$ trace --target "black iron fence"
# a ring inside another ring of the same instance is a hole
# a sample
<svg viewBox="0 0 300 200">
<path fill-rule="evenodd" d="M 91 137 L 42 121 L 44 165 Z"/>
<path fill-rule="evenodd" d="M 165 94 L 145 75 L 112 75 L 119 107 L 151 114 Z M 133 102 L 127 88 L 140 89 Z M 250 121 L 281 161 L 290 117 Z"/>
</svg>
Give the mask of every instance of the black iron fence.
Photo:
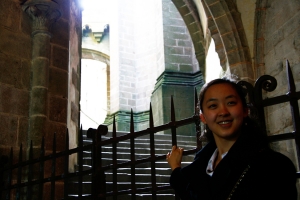
<svg viewBox="0 0 300 200">
<path fill-rule="evenodd" d="M 59 196 L 63 196 L 63 199 L 70 199 L 68 189 L 69 179 L 78 180 L 78 198 L 80 199 L 84 197 L 82 191 L 82 178 L 86 175 L 90 174 L 97 175 L 94 165 L 91 169 L 83 171 L 82 169 L 83 163 L 83 151 L 91 149 L 95 147 L 95 145 L 89 145 L 83 146 L 82 131 L 80 131 L 78 142 L 78 147 L 69 150 L 69 142 L 68 131 L 66 134 L 65 150 L 60 152 L 56 152 L 56 138 L 55 133 L 53 139 L 52 154 L 45 155 L 45 143 L 43 137 L 40 149 L 40 156 L 37 158 L 33 158 L 33 147 L 31 142 L 29 150 L 29 159 L 23 162 L 23 154 L 22 145 L 20 146 L 18 158 L 18 163 L 14 164 L 13 161 L 13 149 L 11 149 L 9 157 L 2 157 L 1 170 L 0 172 L 1 178 L 0 198 L 8 200 L 13 199 L 19 200 L 20 199 L 45 199 L 44 188 L 44 184 L 50 184 L 50 190 L 49 195 L 46 199 L 50 199 L 52 200 L 57 199 L 56 189 L 55 184 L 60 181 L 64 183 L 64 194 L 57 195 Z M 71 173 L 69 171 L 69 156 L 72 154 L 78 154 L 78 171 Z M 57 160 L 63 158 L 63 167 L 63 173 L 58 175 L 56 174 Z M 49 167 L 51 168 L 49 177 L 45 177 L 46 172 Z M 46 162 L 51 165 L 52 166 L 45 166 Z M 9 161 L 10 162 L 5 164 L 5 161 Z M 91 199 L 90 196 L 84 196 L 86 197 Z M 33 166 L 37 166 L 38 170 Z"/>
<path fill-rule="evenodd" d="M 255 83 L 254 87 L 249 83 L 244 81 L 240 81 L 239 84 L 243 86 L 247 91 L 248 96 L 249 100 L 249 104 L 253 105 L 257 113 L 260 125 L 262 129 L 266 131 L 265 108 L 267 107 L 284 103 L 290 103 L 290 109 L 292 120 L 293 131 L 290 132 L 273 135 L 268 136 L 270 142 L 280 141 L 287 140 L 295 140 L 297 153 L 297 163 L 300 167 L 300 154 L 299 150 L 300 144 L 300 119 L 298 101 L 300 98 L 300 91 L 296 92 L 296 88 L 292 72 L 288 61 L 286 61 L 286 66 L 287 82 L 288 90 L 286 94 L 281 95 L 274 97 L 263 98 L 263 93 L 262 89 L 268 92 L 271 92 L 275 90 L 277 86 L 277 82 L 275 78 L 268 75 L 264 75 L 257 79 Z M 300 178 L 300 173 L 297 171 L 297 178 Z"/>
<path fill-rule="evenodd" d="M 40 156 L 37 158 L 33 158 L 33 152 L 32 143 L 29 149 L 29 159 L 25 161 L 22 160 L 22 145 L 19 151 L 19 163 L 12 163 L 13 157 L 12 149 L 9 158 L 9 163 L 0 169 L 0 177 L 2 181 L 0 191 L 1 199 L 5 199 L 9 200 L 13 197 L 16 199 L 32 199 L 34 195 L 38 199 L 43 199 L 44 185 L 49 183 L 51 186 L 50 197 L 47 199 L 56 199 L 56 193 L 55 184 L 60 181 L 64 183 L 64 190 L 63 199 L 68 199 L 72 198 L 81 199 L 104 199 L 108 197 L 115 199 L 121 195 L 129 194 L 132 199 L 136 199 L 136 193 L 151 193 L 153 199 L 157 199 L 157 192 L 170 189 L 170 185 L 157 185 L 155 162 L 161 160 L 165 160 L 165 155 L 155 155 L 155 144 L 154 135 L 159 132 L 167 130 L 171 130 L 172 138 L 172 145 L 177 144 L 176 128 L 195 123 L 197 140 L 197 147 L 191 150 L 185 151 L 183 156 L 193 154 L 202 147 L 199 141 L 200 131 L 200 123 L 196 107 L 197 101 L 197 94 L 195 90 L 195 112 L 192 117 L 176 121 L 175 116 L 175 110 L 172 97 L 171 100 L 171 121 L 166 124 L 154 127 L 152 109 L 150 104 L 149 128 L 141 131 L 134 131 L 134 124 L 133 115 L 131 112 L 130 131 L 128 134 L 117 137 L 115 118 L 113 124 L 112 138 L 101 141 L 101 135 L 107 134 L 107 126 L 100 125 L 97 130 L 89 129 L 88 136 L 92 138 L 92 144 L 87 145 L 83 145 L 82 132 L 81 130 L 78 139 L 78 147 L 69 150 L 68 132 L 64 151 L 56 152 L 56 138 L 54 135 L 53 144 L 53 152 L 49 155 L 45 155 L 44 139 L 42 142 L 40 150 Z M 298 101 L 300 98 L 300 92 L 296 92 L 294 81 L 288 61 L 286 65 L 289 91 L 286 94 L 275 97 L 263 99 L 262 89 L 269 92 L 275 90 L 277 84 L 276 79 L 271 76 L 265 75 L 259 78 L 253 86 L 246 82 L 242 81 L 238 82 L 247 90 L 249 103 L 255 107 L 262 127 L 266 129 L 265 114 L 264 107 L 287 102 L 290 102 L 291 113 L 293 120 L 293 131 L 291 132 L 269 136 L 269 142 L 287 140 L 295 140 L 297 151 L 297 161 L 299 164 L 300 123 Z M 151 186 L 147 187 L 137 187 L 135 176 L 136 172 L 136 166 L 143 163 L 150 163 L 151 177 Z M 136 159 L 135 144 L 135 138 L 149 135 L 150 141 L 150 152 L 149 156 L 141 159 Z M 117 184 L 117 169 L 125 166 L 129 166 L 131 176 L 130 189 L 122 190 L 118 190 Z M 130 156 L 130 161 L 118 162 L 117 155 L 117 144 L 124 140 L 129 140 Z M 102 156 L 102 147 L 107 145 L 112 146 L 112 163 L 104 166 Z M 90 194 L 83 194 L 83 177 L 86 175 L 92 175 L 92 189 Z M 78 154 L 78 168 L 76 172 L 70 173 L 68 163 L 70 154 Z M 88 150 L 92 151 L 92 165 L 90 169 L 83 169 L 83 152 Z M 71 179 L 77 179 L 77 196 L 69 197 L 68 185 Z M 108 191 L 106 187 L 105 174 L 107 170 L 112 170 L 112 190 Z M 57 159 L 64 159 L 64 168 L 63 173 L 57 175 L 56 169 L 57 165 Z M 45 177 L 45 162 L 51 163 L 51 172 L 49 176 Z M 38 175 L 33 177 L 33 165 L 38 165 Z M 3 158 L 0 163 L 3 166 L 7 159 Z M 296 177 L 300 178 L 300 173 L 297 171 Z M 39 188 L 33 191 L 33 187 Z"/>
</svg>

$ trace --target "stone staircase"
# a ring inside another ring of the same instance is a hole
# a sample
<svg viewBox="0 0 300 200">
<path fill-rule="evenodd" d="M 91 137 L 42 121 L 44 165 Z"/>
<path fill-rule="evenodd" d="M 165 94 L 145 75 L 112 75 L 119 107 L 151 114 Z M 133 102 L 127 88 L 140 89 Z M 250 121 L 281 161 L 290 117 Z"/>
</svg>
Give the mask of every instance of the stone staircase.
<svg viewBox="0 0 300 200">
<path fill-rule="evenodd" d="M 136 188 L 151 187 L 151 173 L 150 162 L 137 165 L 135 169 Z M 155 163 L 156 171 L 156 176 L 157 186 L 168 185 L 171 171 L 166 160 L 164 159 Z M 148 158 L 150 155 L 150 142 L 149 135 L 135 138 L 135 147 L 136 159 Z M 166 155 L 167 152 L 171 150 L 172 145 L 171 140 L 171 135 L 165 135 L 155 134 L 155 155 Z M 127 167 L 117 169 L 117 183 L 118 190 L 123 190 L 130 189 L 131 183 L 130 166 L 125 166 Z M 118 163 L 124 162 L 130 160 L 130 140 L 126 141 L 122 141 L 117 144 L 117 157 Z M 196 138 L 189 136 L 177 136 L 177 140 L 178 146 L 182 147 L 186 150 L 190 150 L 196 148 Z M 103 166 L 110 164 L 112 164 L 112 145 L 102 147 L 102 158 Z M 157 194 L 157 199 L 166 200 L 171 199 L 175 199 L 173 190 L 166 191 L 159 191 Z M 91 194 L 91 176 L 85 176 L 83 179 L 83 194 Z M 105 171 L 106 179 L 106 191 L 112 191 L 112 170 Z M 84 170 L 90 168 L 91 168 L 91 152 L 87 150 L 84 154 Z M 194 155 L 183 156 L 182 166 L 186 166 L 193 161 Z M 151 193 L 136 194 L 137 199 L 145 200 L 152 199 Z M 69 184 L 70 191 L 76 191 L 78 182 L 74 179 L 71 184 Z M 91 144 L 91 139 L 87 138 L 84 132 L 84 145 Z M 131 199 L 130 195 L 122 195 L 117 198 L 123 200 Z M 110 134 L 102 137 L 102 141 L 111 138 Z M 112 199 L 112 197 L 108 197 L 107 200 Z M 74 196 L 71 193 L 70 196 Z"/>
</svg>

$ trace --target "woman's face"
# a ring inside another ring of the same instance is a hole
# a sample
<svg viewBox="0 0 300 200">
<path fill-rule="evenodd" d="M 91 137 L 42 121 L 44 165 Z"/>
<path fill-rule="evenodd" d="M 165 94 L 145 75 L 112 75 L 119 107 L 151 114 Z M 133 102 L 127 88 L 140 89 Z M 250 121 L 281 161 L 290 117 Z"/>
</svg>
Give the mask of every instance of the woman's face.
<svg viewBox="0 0 300 200">
<path fill-rule="evenodd" d="M 248 109 L 244 108 L 241 100 L 238 94 L 234 88 L 229 84 L 225 83 L 221 83 L 210 86 L 206 91 L 202 103 L 202 113 L 199 115 L 203 123 L 207 124 L 210 129 L 213 133 L 215 140 L 221 139 L 230 140 L 236 140 L 239 135 L 243 120 L 248 114 Z"/>
</svg>

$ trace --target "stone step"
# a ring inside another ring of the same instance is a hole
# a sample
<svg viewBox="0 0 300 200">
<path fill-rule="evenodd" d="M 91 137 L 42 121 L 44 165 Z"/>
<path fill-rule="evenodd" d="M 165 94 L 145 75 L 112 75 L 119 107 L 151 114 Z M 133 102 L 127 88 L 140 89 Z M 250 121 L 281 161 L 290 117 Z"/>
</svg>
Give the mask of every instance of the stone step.
<svg viewBox="0 0 300 200">
<path fill-rule="evenodd" d="M 127 190 L 131 189 L 131 182 L 129 181 L 127 182 L 123 181 L 117 183 L 117 189 L 118 191 L 123 190 Z M 85 194 L 91 194 L 91 181 L 85 181 L 83 182 L 82 183 L 83 188 L 82 193 Z M 71 183 L 73 184 L 68 184 L 68 190 L 71 191 L 77 191 L 79 187 L 79 185 L 78 181 L 75 181 Z M 144 188 L 153 186 L 150 183 L 146 182 L 136 182 L 136 188 Z M 106 184 L 106 191 L 108 192 L 113 191 L 113 183 L 107 181 Z M 156 185 L 158 186 L 162 186 L 169 185 L 169 183 L 161 183 L 157 182 Z M 72 194 L 71 192 L 70 194 Z M 174 191 L 173 192 L 174 194 Z"/>
<path fill-rule="evenodd" d="M 177 135 L 176 137 L 178 142 L 179 141 L 196 141 L 196 133 L 195 136 Z M 158 139 L 162 140 L 171 141 L 172 139 L 172 138 L 171 134 L 160 134 L 156 133 L 158 134 L 154 134 L 154 139 Z M 150 140 L 150 136 L 148 135 L 142 135 L 144 136 L 139 136 L 134 139 L 136 140 Z M 106 134 L 108 135 L 101 136 L 102 140 L 105 140 L 113 138 L 111 133 Z M 83 135 L 82 136 L 84 141 L 91 141 L 92 139 L 87 137 L 86 131 L 83 131 Z M 117 133 L 117 137 L 123 136 L 129 134 L 131 134 L 127 132 L 122 132 L 124 133 Z"/>
<path fill-rule="evenodd" d="M 193 139 L 193 141 L 196 137 L 196 131 L 195 133 L 195 137 L 187 135 L 177 135 L 177 140 L 188 140 Z M 157 138 L 164 139 L 169 139 L 171 138 L 171 134 L 154 133 L 154 138 L 159 137 Z M 129 132 L 125 132 L 119 131 L 116 133 L 116 137 L 119 137 L 125 135 L 130 134 Z M 109 132 L 105 135 L 100 136 L 103 138 L 112 138 L 112 133 L 111 131 L 107 131 Z M 145 135 L 139 136 L 136 138 L 150 138 L 149 134 Z M 83 138 L 87 136 L 87 130 L 82 130 Z"/>
<path fill-rule="evenodd" d="M 168 189 L 170 190 L 159 191 L 158 190 L 156 194 L 157 198 L 155 199 L 160 200 L 175 200 L 175 196 L 174 191 L 173 189 Z M 136 193 L 136 200 L 153 200 L 153 198 L 151 192 L 146 192 L 148 193 Z M 132 198 L 130 194 L 125 194 L 127 195 L 119 195 L 117 199 L 122 200 L 131 200 Z M 76 194 L 69 194 L 70 199 L 77 199 L 78 197 L 78 195 Z M 82 199 L 88 199 L 90 200 L 90 197 L 84 197 L 89 195 L 91 194 L 86 194 L 84 195 L 83 195 Z M 105 200 L 113 200 L 113 196 L 109 196 L 105 198 L 107 199 Z"/>
<path fill-rule="evenodd" d="M 141 182 L 150 183 L 151 181 L 151 175 L 150 173 L 151 169 L 149 168 L 145 168 L 141 169 L 136 169 L 135 173 L 135 177 L 137 182 Z M 165 169 L 156 169 L 156 181 L 161 183 L 165 183 L 168 184 L 171 172 L 171 170 Z M 130 168 L 122 168 L 117 170 L 117 181 L 122 182 L 130 182 L 131 180 L 131 172 Z M 112 170 L 110 171 L 106 171 L 105 173 L 106 181 L 108 182 L 112 182 L 113 180 L 113 175 Z M 92 176 L 90 175 L 86 175 L 81 178 L 85 182 L 91 182 L 92 180 Z M 74 182 L 78 181 L 78 177 L 70 179 L 73 183 Z"/>
<path fill-rule="evenodd" d="M 130 154 L 131 156 L 130 148 L 117 148 L 117 155 L 116 153 L 117 159 L 123 160 L 130 159 L 131 159 Z M 145 148 L 140 148 L 142 149 L 135 149 L 135 159 L 147 158 L 151 156 L 150 151 Z M 113 155 L 112 149 L 103 149 L 102 152 L 101 157 L 104 159 L 112 159 Z M 155 155 L 158 156 L 164 156 L 171 150 L 162 149 L 158 149 L 155 151 Z M 90 158 L 90 160 L 92 155 L 91 151 L 84 151 L 83 153 L 83 157 Z M 191 154 L 186 156 L 189 158 L 190 156 L 193 160 L 195 154 Z"/>
<path fill-rule="evenodd" d="M 165 171 L 170 170 L 170 168 L 167 162 L 156 162 L 155 166 L 156 172 L 160 174 L 164 174 Z M 149 169 L 149 174 L 151 169 L 150 167 L 150 163 L 144 163 L 142 164 L 136 165 L 136 173 L 142 173 L 137 171 L 142 170 L 146 170 L 146 173 Z M 85 171 L 91 169 L 91 166 L 89 165 L 83 165 L 83 171 Z M 124 166 L 126 167 L 118 168 L 118 170 L 123 170 L 123 171 L 128 169 L 129 170 L 130 168 L 130 166 Z M 189 162 L 182 162 L 182 167 L 184 167 L 191 163 L 191 162 L 187 161 Z M 75 165 L 75 170 L 78 171 L 78 167 L 79 166 Z M 130 173 L 130 171 L 126 172 L 126 173 Z M 104 166 L 106 166 L 105 164 Z"/>
<path fill-rule="evenodd" d="M 172 148 L 172 141 L 170 140 L 155 139 L 154 145 L 157 147 L 168 149 Z M 176 145 L 181 147 L 183 146 L 187 147 L 189 149 L 195 148 L 197 144 L 196 145 L 196 140 L 178 140 Z M 148 139 L 135 139 L 134 144 L 138 147 L 145 146 L 149 148 L 150 150 L 150 140 Z M 126 141 L 122 141 L 118 142 L 116 146 L 119 147 L 127 147 L 130 145 L 130 141 L 128 140 L 124 140 Z M 84 141 L 84 145 L 87 145 L 92 144 L 92 141 L 87 139 L 85 140 Z M 112 144 L 107 145 L 103 146 L 103 148 L 108 147 L 108 148 L 112 146 Z"/>
<path fill-rule="evenodd" d="M 175 196 L 174 194 L 170 194 L 166 193 L 167 194 L 158 194 L 156 199 L 159 200 L 175 200 Z M 136 194 L 136 198 L 134 199 L 139 200 L 153 200 L 152 195 L 153 194 Z M 130 200 L 132 199 L 131 195 L 121 195 L 123 196 L 119 196 L 118 199 L 125 200 Z M 108 197 L 108 198 L 105 199 L 107 200 L 113 200 L 113 198 L 112 197 Z"/>
<path fill-rule="evenodd" d="M 128 152 L 118 152 L 117 155 L 117 163 L 121 163 L 130 161 L 131 160 L 130 153 Z M 112 152 L 103 152 L 102 155 L 102 166 L 104 166 L 112 164 Z M 92 165 L 92 160 L 91 153 L 88 152 L 84 154 L 83 160 L 83 164 L 86 165 Z M 183 164 L 185 162 L 189 163 L 193 161 L 195 155 L 194 154 L 190 154 L 192 155 L 183 156 L 182 160 Z M 149 158 L 150 157 L 150 153 L 148 154 L 136 154 L 135 158 L 136 160 Z M 160 166 L 161 166 L 163 160 L 156 161 L 156 163 L 157 164 Z M 144 163 L 148 166 L 150 166 L 150 162 L 146 163 Z M 166 154 L 166 153 L 164 154 L 156 154 L 159 155 L 165 156 Z M 168 167 L 168 164 L 167 166 L 164 167 Z M 163 151 L 166 152 L 168 151 Z"/>
<path fill-rule="evenodd" d="M 150 162 L 140 164 L 135 166 L 135 170 L 136 188 L 151 187 L 151 173 Z M 155 169 L 157 185 L 169 185 L 169 179 L 171 172 L 167 161 L 164 159 L 155 162 Z M 164 156 L 172 149 L 171 139 L 171 135 L 155 135 L 155 155 L 160 156 L 160 155 Z M 149 137 L 142 136 L 135 139 L 135 158 L 136 160 L 150 157 L 150 152 Z M 131 171 L 130 166 L 125 166 L 125 167 L 117 169 L 118 190 L 123 190 L 130 189 L 131 181 Z M 130 146 L 129 139 L 125 141 L 122 141 L 117 144 L 117 162 L 120 163 L 131 161 L 130 150 Z M 194 137 L 186 136 L 177 137 L 178 145 L 182 147 L 186 150 L 190 150 L 196 148 L 196 141 Z M 112 145 L 102 146 L 102 166 L 111 165 L 112 163 Z M 92 177 L 87 175 L 83 177 L 83 194 L 90 194 L 91 190 L 91 183 Z M 84 152 L 83 164 L 84 162 L 83 170 L 90 169 L 92 162 L 90 149 Z M 113 177 L 112 173 L 112 169 L 105 171 L 106 177 L 106 191 L 112 191 L 112 181 Z M 157 199 L 174 199 L 174 190 L 168 191 L 160 191 Z M 184 167 L 193 161 L 195 155 L 190 155 L 186 156 L 183 156 L 182 165 Z M 73 179 L 69 185 L 69 189 L 72 191 L 76 191 L 78 187 L 78 179 Z M 152 199 L 151 194 L 137 194 L 137 199 Z M 84 137 L 84 146 L 92 143 L 91 139 Z M 131 199 L 131 195 L 123 195 L 122 198 L 118 196 L 118 199 Z M 109 137 L 103 137 L 102 140 L 109 139 Z M 79 166 L 75 166 L 75 170 L 77 170 Z M 113 197 L 108 197 L 107 199 L 112 198 Z"/>
<path fill-rule="evenodd" d="M 165 155 L 167 152 L 171 151 L 172 147 L 171 145 L 155 145 L 155 153 L 157 154 L 161 154 Z M 137 154 L 140 153 L 150 153 L 150 146 L 149 148 L 147 144 L 135 144 L 135 151 Z M 127 144 L 123 144 L 122 146 L 116 145 L 117 152 L 131 152 L 130 144 L 128 143 Z M 180 147 L 184 149 L 186 151 L 195 149 L 195 146 L 193 145 L 180 145 Z M 102 153 L 103 152 L 112 152 L 113 149 L 112 146 L 105 146 L 101 148 Z M 84 153 L 90 153 L 91 151 L 91 149 L 87 149 Z"/>
</svg>

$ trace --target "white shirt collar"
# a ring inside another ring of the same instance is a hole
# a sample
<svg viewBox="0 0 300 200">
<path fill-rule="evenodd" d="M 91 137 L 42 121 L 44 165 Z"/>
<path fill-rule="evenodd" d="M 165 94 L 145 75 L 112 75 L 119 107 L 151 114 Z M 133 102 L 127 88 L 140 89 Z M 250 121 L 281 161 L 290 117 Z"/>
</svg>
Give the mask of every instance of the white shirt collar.
<svg viewBox="0 0 300 200">
<path fill-rule="evenodd" d="M 206 169 L 206 173 L 211 176 L 213 175 L 214 170 L 213 168 L 215 160 L 218 154 L 218 148 L 216 148 L 216 149 L 212 155 L 209 161 Z M 226 152 L 222 154 L 221 157 L 222 159 L 226 156 L 228 152 Z"/>
</svg>

